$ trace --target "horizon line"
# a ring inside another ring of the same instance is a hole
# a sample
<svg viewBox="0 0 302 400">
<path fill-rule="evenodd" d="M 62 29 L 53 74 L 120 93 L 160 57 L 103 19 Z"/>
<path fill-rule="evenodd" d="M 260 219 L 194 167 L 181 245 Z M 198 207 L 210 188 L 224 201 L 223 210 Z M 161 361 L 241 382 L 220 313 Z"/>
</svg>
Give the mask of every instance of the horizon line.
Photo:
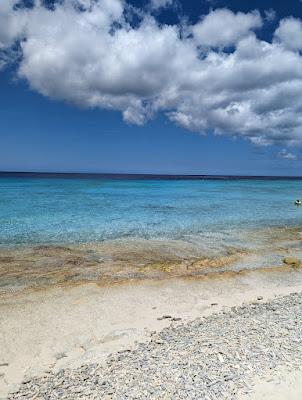
<svg viewBox="0 0 302 400">
<path fill-rule="evenodd" d="M 57 176 L 58 177 L 62 176 L 69 177 L 75 176 L 80 177 L 109 177 L 113 178 L 116 177 L 133 178 L 137 177 L 144 178 L 142 177 L 151 178 L 157 178 L 200 179 L 220 179 L 227 178 L 246 179 L 244 178 L 253 179 L 302 179 L 302 175 L 247 175 L 225 174 L 227 175 L 219 174 L 180 174 L 158 173 L 136 173 L 114 172 L 73 172 L 33 171 L 0 171 L 0 176 L 11 175 L 18 176 L 38 176 L 53 177 Z"/>
</svg>

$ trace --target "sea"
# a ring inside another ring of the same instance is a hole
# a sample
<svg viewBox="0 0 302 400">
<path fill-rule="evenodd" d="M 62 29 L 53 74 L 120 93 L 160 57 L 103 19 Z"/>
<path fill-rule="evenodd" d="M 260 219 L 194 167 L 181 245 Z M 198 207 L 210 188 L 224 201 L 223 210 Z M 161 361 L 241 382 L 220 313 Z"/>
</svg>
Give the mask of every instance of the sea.
<svg viewBox="0 0 302 400">
<path fill-rule="evenodd" d="M 137 278 L 143 269 L 156 278 L 165 273 L 173 273 L 173 265 L 180 265 L 179 270 L 191 270 L 200 274 L 214 270 L 265 267 L 282 264 L 282 259 L 288 254 L 299 255 L 301 246 L 302 208 L 294 204 L 296 199 L 302 198 L 302 180 L 298 178 L 257 177 L 124 175 L 102 174 L 52 174 L 0 173 L 0 269 L 6 279 L 2 286 L 11 285 L 13 279 L 22 274 L 22 265 L 32 272 L 33 280 L 36 273 L 43 276 L 43 271 L 62 270 L 73 266 L 77 273 L 72 279 L 84 279 L 83 271 L 89 271 L 87 279 L 98 279 L 102 276 L 115 276 L 119 279 L 125 279 L 123 271 L 127 271 L 126 277 Z M 159 262 L 166 267 L 159 268 Z M 74 262 L 68 262 L 74 257 Z"/>
</svg>

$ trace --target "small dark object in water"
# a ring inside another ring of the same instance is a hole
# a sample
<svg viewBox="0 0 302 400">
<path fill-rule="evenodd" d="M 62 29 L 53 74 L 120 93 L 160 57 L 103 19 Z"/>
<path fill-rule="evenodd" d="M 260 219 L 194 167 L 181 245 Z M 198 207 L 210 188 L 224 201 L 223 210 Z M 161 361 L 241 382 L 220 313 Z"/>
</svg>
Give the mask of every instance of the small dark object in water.
<svg viewBox="0 0 302 400">
<path fill-rule="evenodd" d="M 296 207 L 297 206 L 300 206 L 302 204 L 301 201 L 302 200 L 297 199 L 295 202 Z"/>
</svg>

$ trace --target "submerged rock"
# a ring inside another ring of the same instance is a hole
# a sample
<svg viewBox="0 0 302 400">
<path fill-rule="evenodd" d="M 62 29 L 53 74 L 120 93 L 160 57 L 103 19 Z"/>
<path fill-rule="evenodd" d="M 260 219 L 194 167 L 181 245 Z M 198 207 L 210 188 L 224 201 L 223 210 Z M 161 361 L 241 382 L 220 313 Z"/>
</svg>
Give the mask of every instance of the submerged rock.
<svg viewBox="0 0 302 400">
<path fill-rule="evenodd" d="M 285 257 L 283 260 L 284 264 L 297 268 L 301 268 L 302 266 L 302 262 L 298 258 L 292 257 Z"/>
</svg>

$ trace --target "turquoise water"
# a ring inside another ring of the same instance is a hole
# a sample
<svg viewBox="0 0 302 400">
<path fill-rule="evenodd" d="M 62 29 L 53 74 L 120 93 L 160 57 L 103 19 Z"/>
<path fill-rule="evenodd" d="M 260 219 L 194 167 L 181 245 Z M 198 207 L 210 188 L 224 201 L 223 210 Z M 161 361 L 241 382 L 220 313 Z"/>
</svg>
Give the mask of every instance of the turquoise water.
<svg viewBox="0 0 302 400">
<path fill-rule="evenodd" d="M 62 243 L 98 242 L 108 239 L 134 238 L 157 239 L 172 239 L 192 241 L 215 241 L 223 235 L 227 237 L 239 232 L 271 227 L 300 226 L 302 219 L 302 207 L 298 208 L 294 206 L 294 200 L 302 196 L 302 180 L 228 180 L 145 180 L 34 178 L 2 177 L 0 181 L 0 242 L 2 246 Z"/>
</svg>

